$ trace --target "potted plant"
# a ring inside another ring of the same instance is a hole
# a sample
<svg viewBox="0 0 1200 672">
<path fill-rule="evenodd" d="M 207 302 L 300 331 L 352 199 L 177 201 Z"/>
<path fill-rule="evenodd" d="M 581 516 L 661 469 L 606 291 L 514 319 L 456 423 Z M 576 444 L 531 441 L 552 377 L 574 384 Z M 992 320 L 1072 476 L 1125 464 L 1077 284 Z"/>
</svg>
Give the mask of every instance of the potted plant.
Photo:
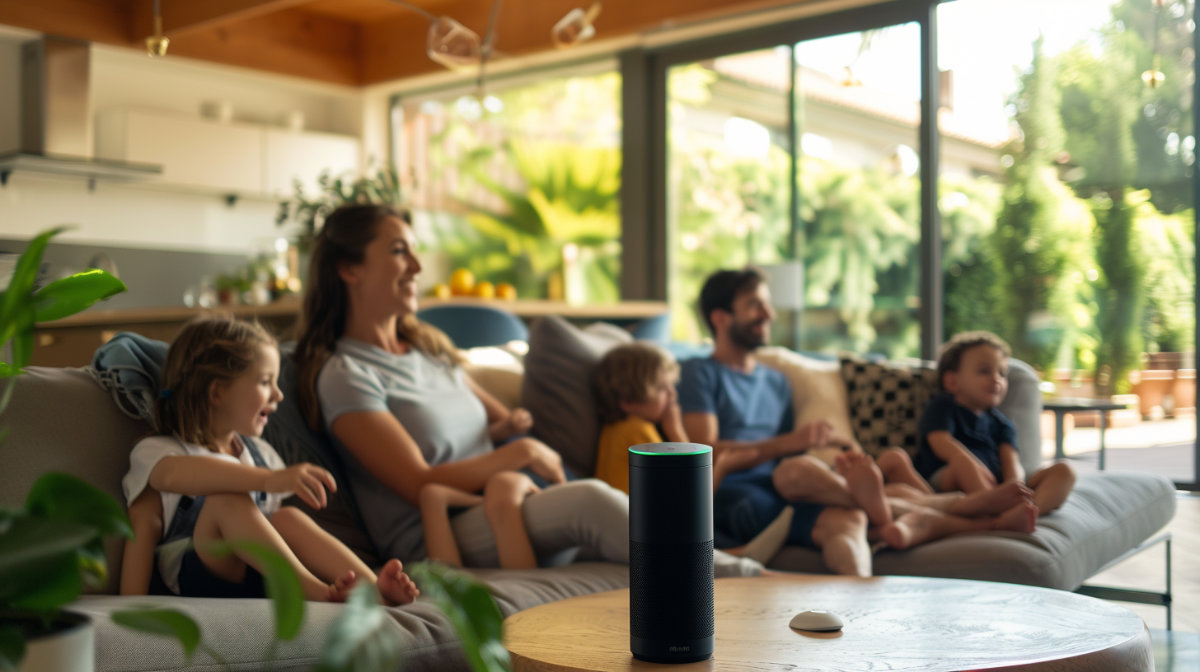
<svg viewBox="0 0 1200 672">
<path fill-rule="evenodd" d="M 307 195 L 300 180 L 294 180 L 294 198 L 281 202 L 276 218 L 276 225 L 281 226 L 289 222 L 295 222 L 299 229 L 293 241 L 302 254 L 307 253 L 325 218 L 339 206 L 352 203 L 374 203 L 399 206 L 404 202 L 398 175 L 393 167 L 378 170 L 365 176 L 354 178 L 347 176 L 334 177 L 327 170 L 322 172 L 317 179 L 319 191 L 315 196 Z"/>
<path fill-rule="evenodd" d="M 132 530 L 120 504 L 105 493 L 75 477 L 51 471 L 35 482 L 22 509 L 0 509 L 0 669 L 34 670 L 39 669 L 94 669 L 92 635 L 87 617 L 63 611 L 62 606 L 76 599 L 85 585 L 102 585 L 106 574 L 103 540 L 109 536 L 131 536 Z M 6 290 L 0 294 L 0 351 L 11 345 L 11 362 L 0 361 L 0 418 L 11 399 L 13 380 L 31 360 L 35 323 L 59 319 L 81 311 L 99 300 L 126 290 L 124 283 L 104 270 L 90 269 L 50 283 L 35 291 L 34 284 L 48 240 L 65 229 L 59 227 L 36 236 L 19 259 Z M 0 443 L 6 433 L 0 428 Z"/>
</svg>

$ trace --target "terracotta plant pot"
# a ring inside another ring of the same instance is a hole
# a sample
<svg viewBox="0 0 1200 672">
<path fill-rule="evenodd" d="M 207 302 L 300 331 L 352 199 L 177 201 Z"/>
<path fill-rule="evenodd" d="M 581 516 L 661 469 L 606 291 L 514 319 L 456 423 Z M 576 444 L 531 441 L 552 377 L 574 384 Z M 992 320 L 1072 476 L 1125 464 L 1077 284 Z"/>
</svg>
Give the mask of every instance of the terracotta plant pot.
<svg viewBox="0 0 1200 672">
<path fill-rule="evenodd" d="M 1137 380 L 1133 382 L 1132 392 L 1139 396 L 1139 411 L 1144 418 L 1161 418 L 1165 413 L 1164 403 L 1173 391 L 1175 375 L 1175 370 L 1142 370 L 1135 372 Z"/>
</svg>

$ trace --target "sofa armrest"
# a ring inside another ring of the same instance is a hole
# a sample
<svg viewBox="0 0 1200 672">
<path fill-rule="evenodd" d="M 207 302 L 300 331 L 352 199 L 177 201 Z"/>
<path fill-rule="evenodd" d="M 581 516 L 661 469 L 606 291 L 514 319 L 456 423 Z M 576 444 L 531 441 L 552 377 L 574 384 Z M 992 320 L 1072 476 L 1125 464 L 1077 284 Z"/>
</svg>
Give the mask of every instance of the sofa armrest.
<svg viewBox="0 0 1200 672">
<path fill-rule="evenodd" d="M 1043 461 L 1041 447 L 1041 427 L 1042 395 L 1039 387 L 1040 381 L 1036 371 L 1028 364 L 1018 359 L 1009 359 L 1009 390 L 1004 401 L 999 408 L 1016 425 L 1018 446 L 1022 465 L 1028 474 L 1040 467 Z"/>
</svg>

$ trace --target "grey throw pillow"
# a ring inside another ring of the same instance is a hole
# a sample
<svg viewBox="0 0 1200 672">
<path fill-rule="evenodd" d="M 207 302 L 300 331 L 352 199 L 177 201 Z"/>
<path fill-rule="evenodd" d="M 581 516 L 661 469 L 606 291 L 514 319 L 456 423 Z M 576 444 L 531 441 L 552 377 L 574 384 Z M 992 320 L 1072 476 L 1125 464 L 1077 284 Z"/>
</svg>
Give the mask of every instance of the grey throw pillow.
<svg viewBox="0 0 1200 672">
<path fill-rule="evenodd" d="M 599 322 L 581 330 L 555 315 L 536 320 L 531 329 L 528 353 L 525 358 L 525 372 L 522 384 L 522 402 L 534 418 L 531 434 L 559 452 L 566 466 L 578 476 L 591 476 L 594 472 L 596 446 L 600 430 L 597 407 L 591 385 L 592 371 L 606 352 L 613 347 L 634 340 L 630 333 L 614 325 Z"/>
</svg>

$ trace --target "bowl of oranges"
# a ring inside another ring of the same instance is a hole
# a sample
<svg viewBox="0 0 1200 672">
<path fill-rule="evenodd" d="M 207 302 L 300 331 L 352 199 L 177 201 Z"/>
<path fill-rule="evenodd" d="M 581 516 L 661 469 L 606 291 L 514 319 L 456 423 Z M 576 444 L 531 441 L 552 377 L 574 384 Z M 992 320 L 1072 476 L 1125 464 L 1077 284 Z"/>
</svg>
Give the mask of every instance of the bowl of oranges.
<svg viewBox="0 0 1200 672">
<path fill-rule="evenodd" d="M 447 299 L 457 297 L 468 297 L 488 300 L 492 299 L 515 300 L 517 296 L 516 289 L 512 284 L 505 282 L 495 283 L 485 280 L 477 280 L 475 276 L 468 268 L 457 268 L 451 275 L 447 282 L 436 283 L 432 288 L 430 294 L 435 297 Z"/>
</svg>

